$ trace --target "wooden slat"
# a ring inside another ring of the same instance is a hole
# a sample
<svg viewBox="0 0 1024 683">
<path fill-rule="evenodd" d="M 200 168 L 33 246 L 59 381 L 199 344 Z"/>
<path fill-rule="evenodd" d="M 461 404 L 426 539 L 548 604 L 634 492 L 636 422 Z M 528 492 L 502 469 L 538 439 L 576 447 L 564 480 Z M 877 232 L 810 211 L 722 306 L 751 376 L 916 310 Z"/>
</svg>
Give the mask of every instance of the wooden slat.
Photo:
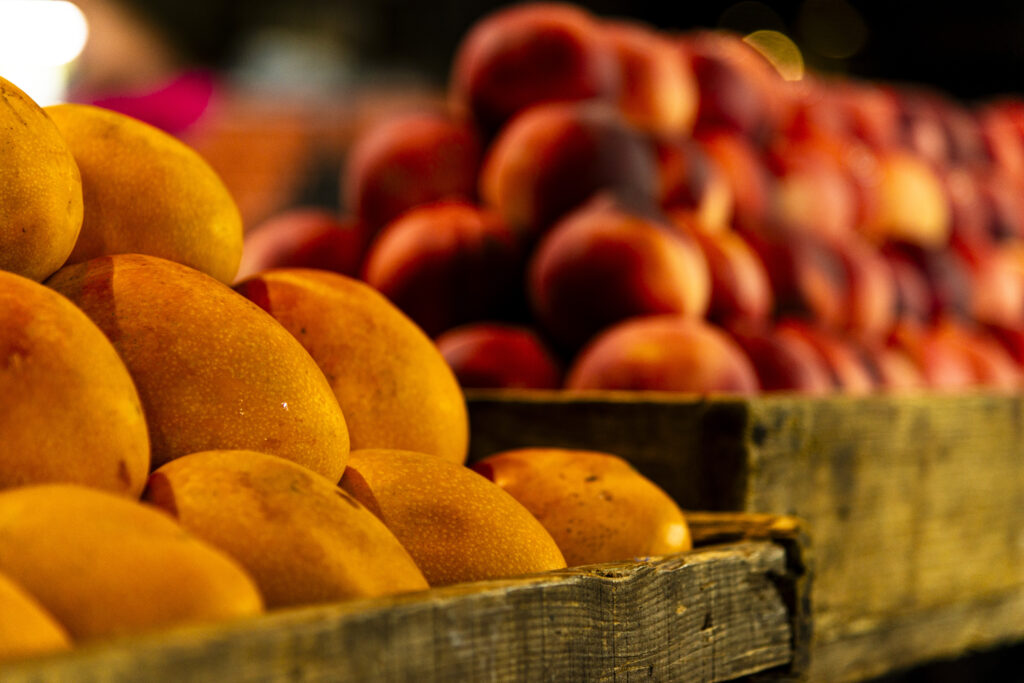
<svg viewBox="0 0 1024 683">
<path fill-rule="evenodd" d="M 718 681 L 770 670 L 791 672 L 794 649 L 793 619 L 787 597 L 801 590 L 802 576 L 791 567 L 793 551 L 772 540 L 741 540 L 647 561 L 598 565 L 511 580 L 453 586 L 405 596 L 283 611 L 262 618 L 212 626 L 183 629 L 81 648 L 63 655 L 0 666 L 0 679 L 7 683 L 38 681 L 132 681 L 163 682 L 191 680 L 254 681 L 301 680 L 359 681 L 552 680 L 667 680 Z M 794 522 L 759 521 L 745 527 L 730 521 L 734 538 L 797 538 Z M 709 538 L 714 522 L 704 519 Z"/>
<path fill-rule="evenodd" d="M 1020 597 L 1024 592 L 1024 398 L 994 394 L 809 399 L 791 396 L 710 399 L 660 394 L 570 394 L 546 392 L 480 392 L 470 398 L 474 459 L 508 448 L 549 445 L 597 449 L 624 455 L 686 507 L 770 512 L 801 516 L 814 540 L 815 569 L 811 679 L 826 681 L 858 680 L 934 658 L 1024 639 L 1024 619 L 1017 618 Z M 978 624 L 989 619 L 986 627 L 935 628 L 935 624 Z"/>
</svg>

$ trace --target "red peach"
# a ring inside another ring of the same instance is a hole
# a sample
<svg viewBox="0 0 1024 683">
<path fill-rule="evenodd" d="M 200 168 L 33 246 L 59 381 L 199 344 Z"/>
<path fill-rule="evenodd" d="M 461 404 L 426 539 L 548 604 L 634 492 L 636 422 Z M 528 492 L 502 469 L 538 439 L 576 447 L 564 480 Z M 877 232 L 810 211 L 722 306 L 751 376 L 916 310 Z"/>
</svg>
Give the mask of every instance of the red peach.
<svg viewBox="0 0 1024 683">
<path fill-rule="evenodd" d="M 945 319 L 936 326 L 932 333 L 960 351 L 967 360 L 974 374 L 974 385 L 1002 391 L 1015 391 L 1021 387 L 1022 377 L 1020 368 L 1003 346 L 980 329 L 966 326 L 952 320 Z"/>
<path fill-rule="evenodd" d="M 652 205 L 657 185 L 656 164 L 652 147 L 639 133 L 629 128 L 615 109 L 599 103 L 554 103 L 531 107 L 511 121 L 491 147 L 480 176 L 480 193 L 486 203 L 500 212 L 511 227 L 520 231 L 529 239 L 537 236 L 561 217 L 601 191 L 633 199 L 648 199 Z"/>
<path fill-rule="evenodd" d="M 933 332 L 934 328 L 907 320 L 900 320 L 890 339 L 889 344 L 905 352 L 923 376 L 929 388 L 935 391 L 960 391 L 976 384 L 976 375 L 970 360 L 958 346 L 950 343 L 949 339 Z"/>
<path fill-rule="evenodd" d="M 905 351 L 896 347 L 885 345 L 872 345 L 867 348 L 868 357 L 872 362 L 878 376 L 880 386 L 884 391 L 892 393 L 918 391 L 926 389 L 928 384 L 924 376 Z"/>
<path fill-rule="evenodd" d="M 858 197 L 848 174 L 836 159 L 814 142 L 789 143 L 771 148 L 767 158 L 767 166 L 775 174 L 775 182 L 771 185 L 770 202 L 772 223 L 784 229 L 816 233 L 820 235 L 838 237 L 850 234 L 853 230 L 858 210 Z"/>
<path fill-rule="evenodd" d="M 257 226 L 246 234 L 241 261 L 235 281 L 240 281 L 264 270 L 285 267 L 311 268 L 334 271 L 354 277 L 359 269 L 366 241 L 366 230 L 358 220 L 340 216 L 328 209 L 313 207 L 300 207 L 278 213 Z"/>
<path fill-rule="evenodd" d="M 862 349 L 840 335 L 829 331 L 825 327 L 794 319 L 784 319 L 774 328 L 777 335 L 787 338 L 797 337 L 803 340 L 815 349 L 829 370 L 835 387 L 840 392 L 855 395 L 863 395 L 871 393 L 879 387 L 879 380 L 876 375 L 877 371 L 867 363 L 867 358 Z"/>
<path fill-rule="evenodd" d="M 451 97 L 456 107 L 465 111 L 488 133 L 496 131 L 516 114 L 530 106 L 548 101 L 599 98 L 615 102 L 620 91 L 620 72 L 611 46 L 604 40 L 600 24 L 586 11 L 568 4 L 530 3 L 501 9 L 483 18 L 472 27 L 458 48 L 453 64 L 450 87 Z"/>
<path fill-rule="evenodd" d="M 632 319 L 609 328 L 593 340 L 578 356 L 568 374 L 566 388 L 573 389 L 645 390 L 705 393 L 728 393 L 751 394 L 758 392 L 757 376 L 751 363 L 742 350 L 725 332 L 698 319 L 672 315 L 661 315 Z"/>
<path fill-rule="evenodd" d="M 477 323 L 465 325 L 448 331 L 436 338 L 436 344 L 455 374 L 462 388 L 516 388 L 555 389 L 561 387 L 561 371 L 553 355 L 533 330 L 523 327 L 497 323 Z"/>
<path fill-rule="evenodd" d="M 759 321 L 767 319 L 774 310 L 774 299 L 767 271 L 761 259 L 740 234 L 732 231 L 710 232 L 692 228 L 683 223 L 674 224 L 697 242 L 707 262 L 711 280 L 711 298 L 707 313 L 708 320 L 727 327 L 738 321 Z"/>
<path fill-rule="evenodd" d="M 696 317 L 704 316 L 710 297 L 710 279 L 706 263 L 697 244 L 657 220 L 632 213 L 606 201 L 595 201 L 572 213 L 552 229 L 535 249 L 528 271 L 528 291 L 538 322 L 558 342 L 573 350 L 605 327 L 626 318 L 661 313 L 675 313 Z"/>
<path fill-rule="evenodd" d="M 829 327 L 836 328 L 845 327 L 849 312 L 850 285 L 846 266 L 840 253 L 828 242 L 811 233 L 792 234 L 742 232 L 744 237 L 757 254 L 767 271 L 777 310 L 783 314 L 793 314 L 809 318 Z"/>
<path fill-rule="evenodd" d="M 878 153 L 878 164 L 877 203 L 872 214 L 866 217 L 860 225 L 861 231 L 874 241 L 898 240 L 929 248 L 939 248 L 948 244 L 951 230 L 950 206 L 941 180 L 936 173 L 925 161 L 905 151 L 889 150 Z"/>
<path fill-rule="evenodd" d="M 447 198 L 474 199 L 481 153 L 481 146 L 476 134 L 470 127 L 439 114 L 406 114 L 385 119 L 359 135 L 349 154 L 342 182 L 342 193 L 345 205 L 363 219 L 373 232 L 414 206 Z"/>
<path fill-rule="evenodd" d="M 669 213 L 684 213 L 692 215 L 695 220 L 713 230 L 726 229 L 732 220 L 733 206 L 733 197 L 728 180 L 719 165 L 696 143 L 688 139 L 671 141 L 655 140 L 659 182 L 659 205 Z"/>
<path fill-rule="evenodd" d="M 752 140 L 759 141 L 765 138 L 776 126 L 781 106 L 777 95 L 783 81 L 772 65 L 736 35 L 714 31 L 697 31 L 680 38 L 681 47 L 690 60 L 699 87 L 699 103 L 695 130 L 699 132 L 722 130 L 738 133 Z"/>
<path fill-rule="evenodd" d="M 364 280 L 383 294 L 431 336 L 458 324 L 500 314 L 511 305 L 510 294 L 519 292 L 520 256 L 518 241 L 498 215 L 464 202 L 449 201 L 420 206 L 405 213 L 382 230 L 368 251 L 364 266 Z"/>
<path fill-rule="evenodd" d="M 796 335 L 779 335 L 768 329 L 761 329 L 750 326 L 743 326 L 739 329 L 730 329 L 731 335 L 752 361 L 761 389 L 765 391 L 794 391 L 810 395 L 825 395 L 834 391 L 834 385 L 829 369 L 817 351 L 802 338 Z"/>
<path fill-rule="evenodd" d="M 671 139 L 678 139 L 689 135 L 693 128 L 698 104 L 698 94 L 695 76 L 675 45 L 655 31 L 637 23 L 622 21 L 605 21 L 602 25 L 604 36 L 614 50 L 621 72 L 622 90 L 618 104 L 628 122 L 640 130 Z"/>
<path fill-rule="evenodd" d="M 759 155 L 751 144 L 741 136 L 735 133 L 721 132 L 709 132 L 697 138 L 699 144 L 723 173 L 733 198 L 733 222 L 735 227 L 746 230 L 760 230 L 766 222 L 772 179 Z"/>
</svg>

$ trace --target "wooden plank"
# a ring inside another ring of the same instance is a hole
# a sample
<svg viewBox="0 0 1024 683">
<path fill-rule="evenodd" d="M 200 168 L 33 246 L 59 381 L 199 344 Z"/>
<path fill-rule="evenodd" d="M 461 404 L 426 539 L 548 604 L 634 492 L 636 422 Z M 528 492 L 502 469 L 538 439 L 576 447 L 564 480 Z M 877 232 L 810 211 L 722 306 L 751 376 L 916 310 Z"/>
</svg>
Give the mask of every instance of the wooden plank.
<svg viewBox="0 0 1024 683">
<path fill-rule="evenodd" d="M 810 678 L 825 681 L 857 680 L 931 659 L 1024 638 L 1024 620 L 1014 620 L 1024 579 L 1024 398 L 1002 395 L 917 396 L 807 399 L 790 395 L 750 399 L 715 399 L 657 394 L 555 394 L 548 392 L 484 392 L 470 397 L 474 459 L 505 448 L 550 445 L 604 450 L 626 456 L 686 507 L 758 511 L 801 516 L 814 540 L 814 636 Z M 934 628 L 935 623 L 976 623 L 990 617 L 995 620 L 988 628 Z"/>
<path fill-rule="evenodd" d="M 663 558 L 576 568 L 537 576 L 448 587 L 411 595 L 282 611 L 261 618 L 213 626 L 188 628 L 81 648 L 66 654 L 0 666 L 0 679 L 7 683 L 38 681 L 137 681 L 227 680 L 235 681 L 318 680 L 342 681 L 563 680 L 668 680 L 721 681 L 770 670 L 792 671 L 795 631 L 786 595 L 800 592 L 802 577 L 791 568 L 793 551 L 772 540 L 740 540 Z M 758 521 L 746 526 L 734 520 L 732 538 L 786 538 L 797 542 L 799 529 L 793 522 Z M 713 520 L 705 519 L 706 536 L 712 537 Z"/>
</svg>

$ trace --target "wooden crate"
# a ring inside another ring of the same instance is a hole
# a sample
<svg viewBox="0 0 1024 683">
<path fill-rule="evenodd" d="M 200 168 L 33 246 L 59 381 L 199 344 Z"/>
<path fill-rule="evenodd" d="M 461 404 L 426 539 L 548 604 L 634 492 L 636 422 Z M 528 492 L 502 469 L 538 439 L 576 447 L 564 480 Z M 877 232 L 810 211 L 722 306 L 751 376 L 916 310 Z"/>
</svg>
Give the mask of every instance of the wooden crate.
<svg viewBox="0 0 1024 683">
<path fill-rule="evenodd" d="M 801 675 L 809 639 L 806 539 L 794 518 L 759 515 L 706 513 L 692 515 L 691 526 L 698 550 L 648 561 L 597 565 L 520 578 L 459 585 L 396 597 L 280 611 L 260 618 L 213 626 L 181 629 L 81 648 L 65 654 L 0 665 L 0 682 L 17 683 L 48 681 L 146 681 L 152 683 L 191 681 L 435 681 L 654 680 L 719 681 L 757 674 L 764 680 L 788 680 Z"/>
<path fill-rule="evenodd" d="M 545 445 L 590 448 L 621 454 L 658 482 L 686 508 L 752 510 L 800 516 L 806 522 L 815 546 L 814 635 L 809 675 L 814 681 L 860 680 L 929 660 L 1024 639 L 1024 398 L 998 395 L 806 398 L 782 396 L 748 399 L 700 398 L 659 394 L 520 392 L 475 392 L 469 397 L 474 459 L 508 448 Z"/>
</svg>

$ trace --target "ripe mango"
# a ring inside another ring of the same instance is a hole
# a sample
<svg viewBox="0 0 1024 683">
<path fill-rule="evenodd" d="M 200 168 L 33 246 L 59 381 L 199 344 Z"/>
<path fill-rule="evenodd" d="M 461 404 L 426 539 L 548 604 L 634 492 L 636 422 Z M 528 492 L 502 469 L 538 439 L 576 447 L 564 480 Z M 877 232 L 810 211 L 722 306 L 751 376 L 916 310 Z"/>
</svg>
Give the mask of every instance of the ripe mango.
<svg viewBox="0 0 1024 683">
<path fill-rule="evenodd" d="M 354 450 L 340 486 L 376 514 L 404 545 L 432 586 L 536 573 L 565 567 L 565 560 L 550 535 L 528 511 L 503 490 L 468 468 L 434 455 L 387 449 Z"/>
<path fill-rule="evenodd" d="M 675 502 L 654 483 L 639 473 L 624 458 L 606 453 L 569 449 L 547 448 L 524 448 L 496 454 L 475 463 L 472 468 L 509 493 L 536 517 L 555 540 L 570 566 L 631 560 L 635 558 L 671 554 L 692 548 L 690 532 L 683 513 Z"/>
<path fill-rule="evenodd" d="M 251 449 L 284 457 L 336 481 L 344 470 L 349 448 L 348 432 L 341 409 L 320 369 L 298 342 L 270 316 L 223 284 L 191 268 L 152 256 L 122 253 L 62 268 L 46 284 L 72 300 L 104 331 L 122 357 L 138 388 L 149 428 L 154 468 L 188 453 L 217 449 Z"/>
<path fill-rule="evenodd" d="M 0 661 L 68 649 L 71 645 L 66 631 L 38 602 L 7 576 L 0 574 L 0 644 Z"/>
<path fill-rule="evenodd" d="M 10 82 L 0 76 L 0 207 L 0 270 L 10 271 L 40 282 L 61 267 L 71 253 L 83 223 L 83 193 L 80 173 L 70 149 L 54 123 L 32 99 Z"/>
<path fill-rule="evenodd" d="M 189 531 L 235 558 L 255 579 L 269 608 L 318 603 L 428 589 L 427 582 L 403 546 L 376 516 L 332 482 L 282 458 L 251 451 L 234 450 L 193 453 L 164 465 L 152 474 L 143 499 L 166 510 Z"/>
<path fill-rule="evenodd" d="M 79 263 L 99 256 L 126 253 L 143 253 L 176 261 L 206 273 L 226 284 L 233 282 L 241 257 L 243 230 L 241 215 L 231 194 L 211 166 L 193 149 L 165 132 L 126 115 L 86 104 L 61 104 L 45 108 L 68 144 L 80 171 L 84 204 L 84 219 L 68 263 Z"/>
<path fill-rule="evenodd" d="M 100 329 L 71 302 L 40 283 L 0 270 L 0 489 L 29 484 L 61 481 L 95 487 L 137 498 L 145 485 L 150 463 L 149 437 L 138 393 L 123 361 Z"/>
<path fill-rule="evenodd" d="M 280 269 L 267 271 L 235 285 L 237 290 L 271 314 L 301 342 L 326 375 L 348 421 L 353 448 L 393 448 L 435 454 L 462 464 L 465 460 L 468 444 L 468 420 L 464 398 L 454 374 L 432 341 L 415 324 L 381 294 L 360 281 L 338 274 L 308 269 Z"/>
<path fill-rule="evenodd" d="M 229 557 L 187 533 L 162 510 L 101 491 L 70 484 L 51 484 L 16 488 L 0 492 L 0 570 L 24 588 L 66 628 L 74 641 L 125 635 L 180 624 L 237 618 L 261 613 L 263 600 L 248 574 Z"/>
</svg>

